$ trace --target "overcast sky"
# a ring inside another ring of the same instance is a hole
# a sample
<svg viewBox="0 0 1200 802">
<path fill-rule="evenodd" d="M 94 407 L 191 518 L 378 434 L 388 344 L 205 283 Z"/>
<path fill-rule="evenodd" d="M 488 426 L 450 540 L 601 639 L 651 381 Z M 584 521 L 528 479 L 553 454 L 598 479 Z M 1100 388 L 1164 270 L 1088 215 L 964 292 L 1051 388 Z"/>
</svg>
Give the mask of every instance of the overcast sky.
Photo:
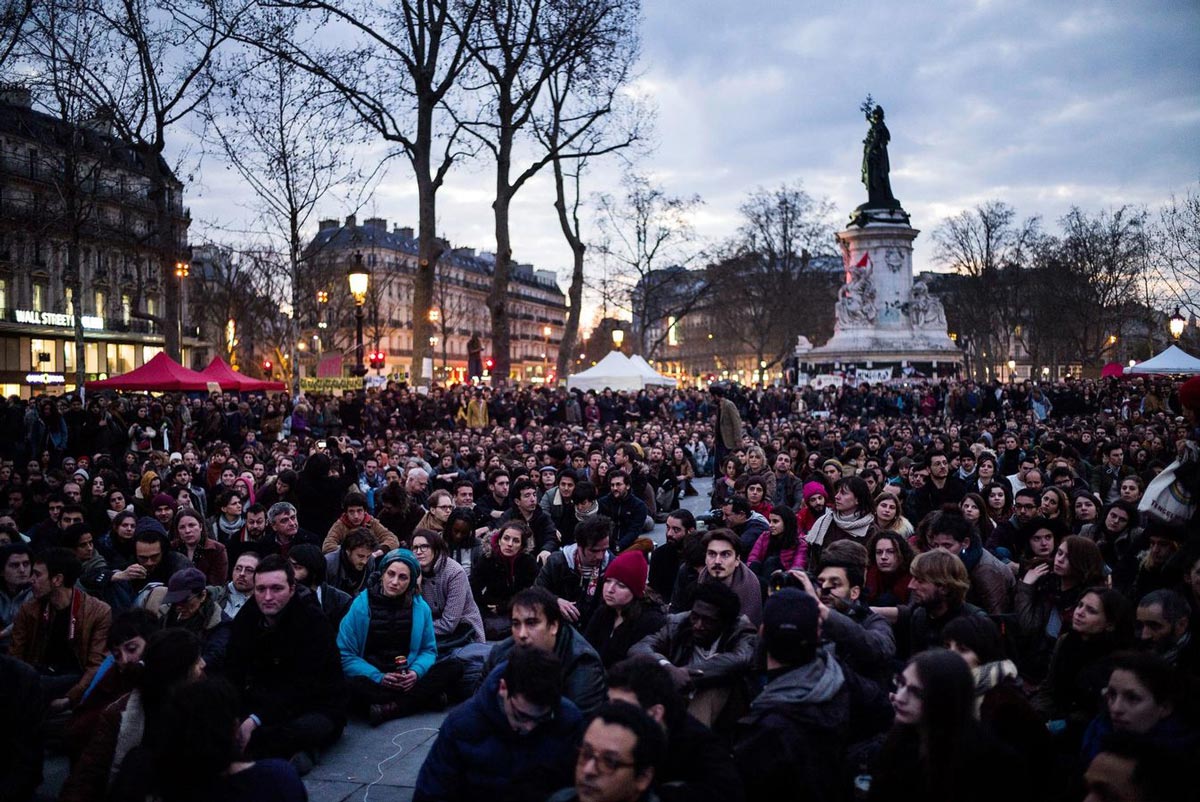
<svg viewBox="0 0 1200 802">
<path fill-rule="evenodd" d="M 1022 216 L 1040 214 L 1049 228 L 1072 204 L 1093 212 L 1127 203 L 1156 207 L 1200 182 L 1200 3 L 1195 0 L 1140 2 L 1052 2 L 929 0 L 918 2 L 766 2 L 762 0 L 644 0 L 642 76 L 637 87 L 657 106 L 654 149 L 638 166 L 674 195 L 699 194 L 705 201 L 694 222 L 707 240 L 721 240 L 737 228 L 737 205 L 750 190 L 800 180 L 811 194 L 832 200 L 840 223 L 867 196 L 858 176 L 866 124 L 857 108 L 868 91 L 885 107 L 891 137 L 892 188 L 919 230 L 915 269 L 932 269 L 931 232 L 943 218 L 990 199 L 1005 200 Z M 478 163 L 455 171 L 439 197 L 439 229 L 454 245 L 493 250 L 490 165 Z M 571 263 L 551 205 L 553 192 L 543 180 L 523 189 L 513 208 L 514 258 L 560 272 Z M 409 173 L 398 164 L 374 198 L 373 213 L 400 224 L 416 225 L 415 191 Z M 229 208 L 235 189 L 209 174 L 190 202 L 199 222 Z M 596 168 L 593 190 L 615 190 L 621 167 L 615 159 Z M 321 217 L 343 216 L 344 208 L 322 209 Z"/>
</svg>

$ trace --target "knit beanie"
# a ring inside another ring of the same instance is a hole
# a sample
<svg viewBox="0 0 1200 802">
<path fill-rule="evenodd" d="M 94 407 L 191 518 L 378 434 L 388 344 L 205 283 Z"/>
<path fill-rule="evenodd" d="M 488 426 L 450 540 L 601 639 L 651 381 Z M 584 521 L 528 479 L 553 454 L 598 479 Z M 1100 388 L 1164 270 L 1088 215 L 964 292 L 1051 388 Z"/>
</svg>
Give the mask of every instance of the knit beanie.
<svg viewBox="0 0 1200 802">
<path fill-rule="evenodd" d="M 157 493 L 152 499 L 150 509 L 154 510 L 162 506 L 167 506 L 173 511 L 177 511 L 178 505 L 176 499 L 167 493 Z"/>
<path fill-rule="evenodd" d="M 383 557 L 378 569 L 380 573 L 386 572 L 389 565 L 397 561 L 402 561 L 410 568 L 410 577 L 414 579 L 421 575 L 421 571 L 420 564 L 412 551 L 404 548 L 398 548 L 390 551 Z"/>
<path fill-rule="evenodd" d="M 626 550 L 611 561 L 605 571 L 605 578 L 612 578 L 618 580 L 628 588 L 636 599 L 640 599 L 644 596 L 647 582 L 648 564 L 643 554 L 639 551 L 630 551 Z"/>
<path fill-rule="evenodd" d="M 827 491 L 825 487 L 822 483 L 814 481 L 810 481 L 803 486 L 803 498 L 806 502 L 811 497 L 815 495 L 827 496 Z"/>
<path fill-rule="evenodd" d="M 1200 376 L 1188 379 L 1181 387 L 1179 393 L 1179 399 L 1182 406 L 1189 409 L 1200 411 Z"/>
<path fill-rule="evenodd" d="M 145 516 L 138 519 L 135 528 L 135 537 L 144 532 L 152 532 L 166 538 L 168 533 L 165 527 L 155 518 Z"/>
</svg>

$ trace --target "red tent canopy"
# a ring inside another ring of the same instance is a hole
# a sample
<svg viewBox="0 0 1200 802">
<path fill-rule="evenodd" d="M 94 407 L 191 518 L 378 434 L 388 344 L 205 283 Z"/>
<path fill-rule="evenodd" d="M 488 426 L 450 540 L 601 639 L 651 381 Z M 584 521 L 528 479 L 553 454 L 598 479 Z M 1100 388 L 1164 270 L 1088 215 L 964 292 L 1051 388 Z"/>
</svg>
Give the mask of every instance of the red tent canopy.
<svg viewBox="0 0 1200 802">
<path fill-rule="evenodd" d="M 243 392 L 268 391 L 283 391 L 287 389 L 285 383 L 277 381 L 271 381 L 255 379 L 236 372 L 223 360 L 217 355 L 200 374 L 219 384 L 223 390 Z"/>
<path fill-rule="evenodd" d="M 132 391 L 203 391 L 207 390 L 210 379 L 202 374 L 179 365 L 163 352 L 159 352 L 149 362 L 127 373 L 106 379 L 86 382 L 85 387 L 90 390 L 99 390 L 106 389 Z"/>
<path fill-rule="evenodd" d="M 1110 362 L 1103 367 L 1101 375 L 1102 378 L 1117 377 L 1121 377 L 1124 372 L 1124 367 L 1122 364 L 1115 362 Z"/>
</svg>

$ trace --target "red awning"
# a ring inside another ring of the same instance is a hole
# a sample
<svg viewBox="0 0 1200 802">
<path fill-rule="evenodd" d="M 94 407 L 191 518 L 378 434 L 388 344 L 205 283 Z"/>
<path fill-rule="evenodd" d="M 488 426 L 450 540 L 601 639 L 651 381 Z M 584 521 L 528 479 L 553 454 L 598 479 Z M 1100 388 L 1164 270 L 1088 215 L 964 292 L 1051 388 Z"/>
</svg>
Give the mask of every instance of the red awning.
<svg viewBox="0 0 1200 802">
<path fill-rule="evenodd" d="M 90 390 L 98 390 L 109 389 L 121 391 L 204 391 L 208 389 L 209 378 L 200 373 L 181 366 L 163 352 L 159 352 L 149 362 L 127 373 L 102 380 L 86 382 L 85 387 Z"/>
<path fill-rule="evenodd" d="M 1124 367 L 1122 364 L 1115 362 L 1111 362 L 1103 366 L 1101 376 L 1102 378 L 1115 377 L 1121 377 L 1124 372 Z"/>
<path fill-rule="evenodd" d="M 223 360 L 217 355 L 200 374 L 206 377 L 208 381 L 216 381 L 224 391 L 250 392 L 273 391 L 286 391 L 286 385 L 282 382 L 255 379 L 236 372 Z"/>
</svg>

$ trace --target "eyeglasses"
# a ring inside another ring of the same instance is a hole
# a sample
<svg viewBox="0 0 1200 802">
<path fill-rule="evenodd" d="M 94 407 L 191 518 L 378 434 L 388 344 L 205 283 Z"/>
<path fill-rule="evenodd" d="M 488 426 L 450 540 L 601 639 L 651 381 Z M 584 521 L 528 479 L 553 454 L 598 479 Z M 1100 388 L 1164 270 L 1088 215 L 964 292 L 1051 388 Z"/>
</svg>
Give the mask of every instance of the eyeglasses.
<svg viewBox="0 0 1200 802">
<path fill-rule="evenodd" d="M 419 552 L 429 551 L 432 547 L 428 544 L 415 544 L 410 548 L 414 553 Z"/>
<path fill-rule="evenodd" d="M 535 727 L 552 722 L 556 716 L 555 711 L 552 707 L 539 714 L 532 714 L 520 709 L 510 698 L 508 701 L 508 707 L 511 711 L 512 717 L 517 723 L 531 725 Z"/>
<path fill-rule="evenodd" d="M 444 505 L 440 504 L 436 505 L 435 509 L 440 510 L 453 510 L 453 505 Z"/>
<path fill-rule="evenodd" d="M 594 760 L 599 773 L 607 775 L 612 774 L 621 769 L 628 768 L 633 768 L 636 764 L 630 761 L 622 761 L 609 753 L 596 752 L 592 747 L 585 743 L 580 746 L 577 751 L 577 766 L 583 766 Z"/>
</svg>

